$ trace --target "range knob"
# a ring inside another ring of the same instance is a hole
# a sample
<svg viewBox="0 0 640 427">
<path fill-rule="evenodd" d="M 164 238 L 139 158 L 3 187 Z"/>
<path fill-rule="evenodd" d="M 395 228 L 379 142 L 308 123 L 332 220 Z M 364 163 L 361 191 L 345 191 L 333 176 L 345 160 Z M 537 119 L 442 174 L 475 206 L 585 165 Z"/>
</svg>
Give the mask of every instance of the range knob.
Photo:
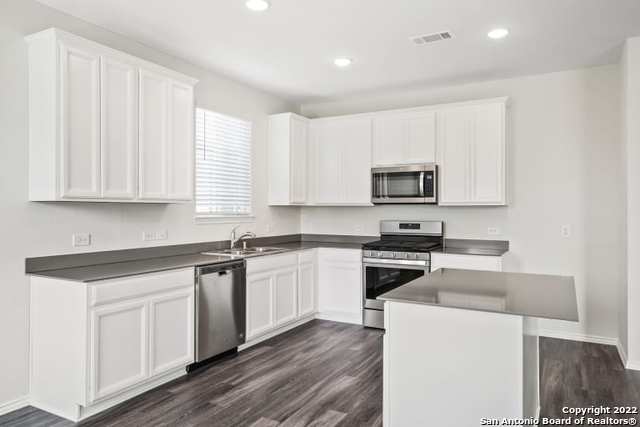
<svg viewBox="0 0 640 427">
<path fill-rule="evenodd" d="M 407 253 L 405 252 L 394 252 L 394 258 L 397 259 L 406 259 L 407 257 Z"/>
</svg>

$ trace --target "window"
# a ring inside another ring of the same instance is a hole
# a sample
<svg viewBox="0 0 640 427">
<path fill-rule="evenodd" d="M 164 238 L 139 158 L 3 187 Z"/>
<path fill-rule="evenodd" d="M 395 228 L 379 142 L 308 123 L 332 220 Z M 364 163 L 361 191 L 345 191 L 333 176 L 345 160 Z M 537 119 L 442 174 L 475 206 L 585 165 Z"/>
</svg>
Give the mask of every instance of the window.
<svg viewBox="0 0 640 427">
<path fill-rule="evenodd" d="M 250 216 L 252 211 L 251 166 L 251 146 L 252 124 L 244 120 L 228 116 L 203 109 L 196 108 L 196 216 L 225 217 Z"/>
</svg>

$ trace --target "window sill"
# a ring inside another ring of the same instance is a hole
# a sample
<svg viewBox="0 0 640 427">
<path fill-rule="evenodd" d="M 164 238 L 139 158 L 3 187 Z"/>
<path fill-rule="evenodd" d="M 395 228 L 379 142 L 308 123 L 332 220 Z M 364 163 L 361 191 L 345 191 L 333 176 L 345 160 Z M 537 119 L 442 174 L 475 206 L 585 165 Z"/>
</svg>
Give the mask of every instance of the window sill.
<svg viewBox="0 0 640 427">
<path fill-rule="evenodd" d="M 204 215 L 196 215 L 195 220 L 196 224 L 200 224 L 204 225 L 209 224 L 226 224 L 249 223 L 255 223 L 255 216 L 251 215 L 241 216 L 226 216 Z"/>
</svg>

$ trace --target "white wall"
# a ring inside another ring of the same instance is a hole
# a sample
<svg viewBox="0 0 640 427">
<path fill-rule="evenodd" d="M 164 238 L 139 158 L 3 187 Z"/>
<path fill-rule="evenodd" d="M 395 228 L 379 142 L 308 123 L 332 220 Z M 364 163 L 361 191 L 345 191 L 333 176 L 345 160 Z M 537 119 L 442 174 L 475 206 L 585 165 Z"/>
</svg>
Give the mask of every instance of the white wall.
<svg viewBox="0 0 640 427">
<path fill-rule="evenodd" d="M 640 37 L 627 40 L 622 58 L 623 86 L 623 115 L 624 131 L 623 135 L 626 164 L 626 190 L 627 202 L 626 206 L 627 244 L 626 248 L 627 268 L 627 283 L 622 287 L 620 301 L 621 307 L 620 318 L 622 346 L 627 352 L 629 364 L 640 370 L 640 262 L 640 204 L 640 146 Z"/>
<path fill-rule="evenodd" d="M 618 65 L 434 89 L 399 90 L 377 95 L 302 106 L 303 114 L 312 117 L 336 115 L 502 96 L 510 96 L 510 134 L 508 152 L 508 179 L 510 203 L 508 207 L 486 207 L 388 206 L 353 208 L 302 208 L 302 228 L 305 233 L 377 234 L 380 219 L 422 219 L 445 220 L 448 238 L 496 238 L 487 234 L 487 227 L 498 227 L 503 234 L 497 238 L 511 240 L 511 249 L 505 258 L 504 269 L 510 271 L 575 275 L 579 303 L 580 323 L 542 321 L 538 326 L 548 334 L 559 334 L 614 342 L 617 338 L 617 291 L 623 279 L 624 202 L 620 127 L 620 74 Z M 561 238 L 560 231 L 562 224 L 571 224 L 572 238 Z"/>
<path fill-rule="evenodd" d="M 0 194 L 0 361 L 0 405 L 28 394 L 28 278 L 23 274 L 25 257 L 74 252 L 70 245 L 73 232 L 91 232 L 94 244 L 87 251 L 145 246 L 140 237 L 143 230 L 168 229 L 169 240 L 158 243 L 167 244 L 227 239 L 232 224 L 195 225 L 192 205 L 145 205 L 62 203 L 27 203 L 27 119 L 27 51 L 23 36 L 54 26 L 199 78 L 200 82 L 196 88 L 197 105 L 250 120 L 254 123 L 254 202 L 256 221 L 243 227 L 256 231 L 259 235 L 299 233 L 299 210 L 295 208 L 272 209 L 267 207 L 266 152 L 267 114 L 294 110 L 295 106 L 268 94 L 246 87 L 97 27 L 51 9 L 31 0 L 0 0 Z"/>
</svg>

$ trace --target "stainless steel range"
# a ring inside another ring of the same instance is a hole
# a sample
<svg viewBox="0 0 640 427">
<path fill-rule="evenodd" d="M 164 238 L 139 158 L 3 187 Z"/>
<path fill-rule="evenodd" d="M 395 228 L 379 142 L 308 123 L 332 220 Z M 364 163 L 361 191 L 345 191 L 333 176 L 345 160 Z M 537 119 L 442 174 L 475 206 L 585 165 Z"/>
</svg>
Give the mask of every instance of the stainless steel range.
<svg viewBox="0 0 640 427">
<path fill-rule="evenodd" d="M 381 221 L 380 226 L 381 240 L 363 245 L 363 281 L 364 287 L 363 322 L 364 326 L 384 329 L 384 303 L 375 298 L 430 272 L 431 259 L 430 252 L 443 246 L 443 221 Z"/>
</svg>

